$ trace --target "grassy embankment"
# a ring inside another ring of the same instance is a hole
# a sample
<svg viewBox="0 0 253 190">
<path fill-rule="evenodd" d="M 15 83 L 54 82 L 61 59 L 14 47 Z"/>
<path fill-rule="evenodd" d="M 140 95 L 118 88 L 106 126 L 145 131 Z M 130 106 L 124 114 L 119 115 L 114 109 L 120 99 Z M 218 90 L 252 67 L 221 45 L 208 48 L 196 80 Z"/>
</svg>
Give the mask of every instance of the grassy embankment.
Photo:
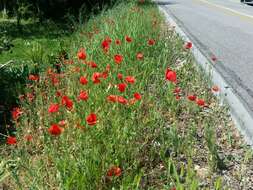
<svg viewBox="0 0 253 190">
<path fill-rule="evenodd" d="M 93 18 L 76 32 L 71 41 L 68 60 L 62 60 L 61 71 L 60 75 L 56 70 L 48 68 L 47 72 L 40 74 L 39 80 L 33 75 L 26 90 L 28 96 L 22 96 L 22 107 L 14 113 L 17 132 L 9 135 L 16 138 L 7 138 L 7 144 L 1 147 L 2 175 L 7 174 L 2 182 L 11 189 L 155 189 L 238 189 L 247 187 L 252 152 L 244 145 L 229 116 L 227 108 L 220 105 L 214 93 L 219 93 L 216 88 L 211 89 L 210 83 L 195 66 L 194 61 L 189 50 L 175 33 L 174 29 L 165 25 L 164 20 L 155 5 L 149 3 L 139 4 L 126 2 Z M 167 81 L 165 75 L 167 67 L 173 70 L 166 73 Z"/>
</svg>

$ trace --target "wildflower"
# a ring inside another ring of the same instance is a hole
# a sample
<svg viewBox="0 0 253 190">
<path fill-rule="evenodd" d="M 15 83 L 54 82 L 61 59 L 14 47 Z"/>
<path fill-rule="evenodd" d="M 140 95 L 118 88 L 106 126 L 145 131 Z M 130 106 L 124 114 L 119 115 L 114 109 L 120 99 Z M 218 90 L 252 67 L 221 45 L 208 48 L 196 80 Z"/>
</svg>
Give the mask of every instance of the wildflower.
<svg viewBox="0 0 253 190">
<path fill-rule="evenodd" d="M 93 83 L 96 84 L 100 83 L 101 82 L 99 78 L 101 77 L 101 74 L 97 72 L 95 72 L 94 74 L 93 72 L 92 79 Z"/>
<path fill-rule="evenodd" d="M 62 95 L 61 91 L 56 91 L 55 95 L 58 97 L 61 97 Z"/>
<path fill-rule="evenodd" d="M 89 64 L 91 68 L 97 68 L 97 64 L 93 61 L 92 61 L 87 64 Z"/>
<path fill-rule="evenodd" d="M 110 102 L 116 102 L 118 98 L 116 95 L 109 95 L 108 97 L 107 95 L 107 100 Z"/>
<path fill-rule="evenodd" d="M 86 85 L 88 82 L 87 78 L 85 76 L 81 76 L 79 80 L 82 85 Z"/>
<path fill-rule="evenodd" d="M 134 84 L 136 80 L 135 79 L 133 76 L 127 76 L 125 79 L 125 81 L 129 83 Z"/>
<path fill-rule="evenodd" d="M 202 99 L 197 99 L 196 101 L 197 105 L 202 106 L 206 105 L 205 104 L 205 101 Z"/>
<path fill-rule="evenodd" d="M 143 56 L 144 57 L 142 53 L 138 52 L 140 53 L 136 53 L 138 54 L 136 56 L 137 60 L 143 60 Z"/>
<path fill-rule="evenodd" d="M 176 94 L 178 95 L 175 96 L 176 100 L 180 100 L 181 99 L 180 95 Z"/>
<path fill-rule="evenodd" d="M 36 81 L 40 80 L 39 79 L 39 75 L 35 75 L 31 74 L 29 76 L 29 80 Z"/>
<path fill-rule="evenodd" d="M 176 72 L 169 69 L 167 69 L 166 72 L 166 76 L 165 77 L 167 78 L 165 79 L 174 83 L 176 82 L 177 78 Z"/>
<path fill-rule="evenodd" d="M 212 54 L 211 59 L 213 62 L 217 61 L 217 57 L 214 55 L 213 56 Z"/>
<path fill-rule="evenodd" d="M 187 98 L 191 101 L 195 101 L 196 100 L 196 96 L 194 95 L 188 95 L 188 97 Z"/>
<path fill-rule="evenodd" d="M 107 38 L 103 40 L 101 45 L 104 51 L 104 52 L 108 52 L 110 47 L 111 39 L 109 38 Z"/>
<path fill-rule="evenodd" d="M 63 127 L 62 129 L 59 125 L 55 124 L 53 124 L 49 127 L 51 128 L 48 128 L 48 131 L 51 135 L 58 136 L 63 132 Z"/>
<path fill-rule="evenodd" d="M 48 107 L 48 112 L 51 113 L 55 113 L 59 111 L 59 104 L 51 104 L 49 108 Z"/>
<path fill-rule="evenodd" d="M 10 137 L 7 137 L 6 143 L 10 145 L 14 145 L 18 142 L 17 141 L 16 137 L 8 136 Z"/>
<path fill-rule="evenodd" d="M 134 93 L 134 97 L 136 100 L 140 100 L 142 98 L 140 94 L 138 93 Z"/>
<path fill-rule="evenodd" d="M 115 42 L 116 45 L 120 45 L 121 43 L 122 42 L 118 39 L 116 39 Z"/>
<path fill-rule="evenodd" d="M 130 43 L 131 41 L 132 43 L 132 38 L 128 36 L 125 36 L 125 40 Z"/>
<path fill-rule="evenodd" d="M 62 120 L 57 123 L 61 126 L 65 126 L 67 124 L 66 120 Z"/>
<path fill-rule="evenodd" d="M 119 96 L 118 95 L 117 101 L 122 104 L 127 104 L 128 103 L 127 99 L 123 98 L 125 97 Z"/>
<path fill-rule="evenodd" d="M 114 56 L 114 60 L 116 64 L 120 64 L 123 60 L 123 56 L 119 54 L 117 54 Z"/>
<path fill-rule="evenodd" d="M 79 93 L 78 100 L 80 100 L 87 101 L 88 97 L 88 93 L 86 91 L 82 91 L 81 89 L 80 95 Z"/>
<path fill-rule="evenodd" d="M 121 80 L 123 79 L 123 75 L 120 73 L 118 73 L 117 77 L 120 81 Z"/>
<path fill-rule="evenodd" d="M 108 177 L 117 176 L 117 177 L 121 175 L 122 173 L 121 168 L 117 166 L 115 166 L 111 167 L 107 172 L 107 175 Z"/>
<path fill-rule="evenodd" d="M 155 44 L 155 40 L 153 39 L 149 39 L 148 41 L 148 45 L 152 46 L 153 45 Z"/>
<path fill-rule="evenodd" d="M 11 111 L 13 120 L 18 120 L 18 119 L 21 115 L 23 113 L 20 108 L 16 107 L 14 109 L 13 107 L 12 113 Z"/>
<path fill-rule="evenodd" d="M 19 95 L 19 99 L 20 101 L 24 101 L 25 99 L 25 95 Z"/>
<path fill-rule="evenodd" d="M 121 83 L 119 84 L 118 85 L 118 89 L 120 92 L 124 92 L 127 86 L 125 83 Z"/>
<path fill-rule="evenodd" d="M 31 136 L 33 135 L 25 135 L 25 137 L 24 137 L 27 142 L 31 142 L 33 137 Z"/>
<path fill-rule="evenodd" d="M 108 73 L 109 72 L 105 71 L 101 73 L 101 77 L 105 79 L 108 77 Z"/>
<path fill-rule="evenodd" d="M 51 77 L 51 81 L 54 86 L 57 86 L 55 85 L 59 84 L 60 81 L 58 77 L 57 79 L 57 76 L 53 75 Z"/>
<path fill-rule="evenodd" d="M 73 107 L 73 103 L 71 99 L 68 98 L 70 97 L 64 96 L 62 98 L 62 104 L 66 106 L 68 110 L 71 110 Z"/>
<path fill-rule="evenodd" d="M 91 126 L 96 124 L 97 120 L 97 117 L 95 113 L 91 113 L 91 114 L 87 116 L 86 120 L 89 126 L 90 124 Z"/>
<path fill-rule="evenodd" d="M 31 103 L 34 99 L 35 98 L 34 93 L 27 93 L 26 96 Z"/>
<path fill-rule="evenodd" d="M 108 64 L 106 67 L 106 71 L 109 72 L 111 68 L 112 67 Z"/>
<path fill-rule="evenodd" d="M 174 90 L 175 95 L 176 94 L 179 94 L 181 91 L 180 87 L 176 87 Z"/>
<path fill-rule="evenodd" d="M 192 43 L 191 42 L 187 42 L 184 46 L 185 49 L 191 49 L 192 47 Z"/>
<path fill-rule="evenodd" d="M 211 89 L 213 93 L 216 93 L 220 90 L 218 86 L 214 85 Z"/>
<path fill-rule="evenodd" d="M 102 41 L 101 45 L 103 49 L 109 49 L 110 43 L 107 39 L 106 39 Z"/>
<path fill-rule="evenodd" d="M 85 60 L 87 56 L 86 55 L 85 49 L 83 48 L 82 48 L 78 51 L 77 55 L 79 60 L 80 59 L 81 60 Z"/>
</svg>

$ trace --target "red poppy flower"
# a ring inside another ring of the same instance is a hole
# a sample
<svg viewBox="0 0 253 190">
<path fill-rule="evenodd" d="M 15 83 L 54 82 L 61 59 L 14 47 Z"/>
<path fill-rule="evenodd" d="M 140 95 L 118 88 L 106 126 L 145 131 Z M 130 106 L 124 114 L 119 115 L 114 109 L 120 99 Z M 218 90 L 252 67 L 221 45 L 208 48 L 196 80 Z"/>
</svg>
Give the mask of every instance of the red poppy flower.
<svg viewBox="0 0 253 190">
<path fill-rule="evenodd" d="M 215 62 L 216 60 L 217 62 L 217 57 L 214 55 L 212 55 L 211 58 L 211 60 Z"/>
<path fill-rule="evenodd" d="M 108 64 L 106 67 L 106 71 L 109 72 L 111 68 L 112 67 Z"/>
<path fill-rule="evenodd" d="M 68 98 L 70 97 L 64 96 L 62 98 L 62 104 L 66 106 L 68 110 L 71 110 L 73 107 L 73 103 L 71 99 Z"/>
<path fill-rule="evenodd" d="M 120 64 L 123 60 L 123 56 L 119 54 L 117 54 L 114 56 L 114 60 L 116 64 Z"/>
<path fill-rule="evenodd" d="M 10 137 L 7 137 L 6 143 L 10 145 L 14 145 L 17 144 L 17 140 L 16 137 L 8 136 Z"/>
<path fill-rule="evenodd" d="M 85 91 L 81 91 L 78 97 L 78 101 L 79 100 L 87 101 L 88 97 L 88 93 Z"/>
<path fill-rule="evenodd" d="M 193 45 L 192 44 L 191 42 L 187 42 L 184 46 L 185 49 L 191 49 Z"/>
<path fill-rule="evenodd" d="M 59 125 L 55 124 L 53 124 L 49 127 L 51 128 L 48 128 L 48 131 L 51 135 L 58 136 L 63 132 L 63 127 L 62 129 Z"/>
<path fill-rule="evenodd" d="M 140 94 L 138 93 L 134 93 L 134 97 L 136 100 L 140 100 L 142 98 Z"/>
<path fill-rule="evenodd" d="M 108 177 L 117 176 L 117 177 L 121 175 L 122 173 L 121 168 L 117 166 L 115 166 L 111 167 L 107 172 L 107 175 Z"/>
<path fill-rule="evenodd" d="M 61 126 L 65 126 L 67 124 L 66 120 L 62 120 L 57 123 Z"/>
<path fill-rule="evenodd" d="M 108 101 L 111 102 L 116 102 L 118 98 L 116 95 L 109 95 L 107 98 Z"/>
<path fill-rule="evenodd" d="M 82 85 L 86 85 L 88 82 L 87 78 L 85 76 L 81 76 L 79 80 Z"/>
<path fill-rule="evenodd" d="M 148 45 L 152 46 L 153 45 L 155 44 L 155 40 L 153 39 L 149 39 L 148 41 Z"/>
<path fill-rule="evenodd" d="M 96 84 L 100 83 L 101 82 L 99 78 L 101 77 L 101 74 L 97 72 L 95 72 L 94 74 L 93 72 L 92 79 L 93 83 Z"/>
<path fill-rule="evenodd" d="M 174 83 L 176 82 L 177 78 L 176 72 L 169 69 L 167 69 L 166 72 L 166 80 L 170 81 Z"/>
<path fill-rule="evenodd" d="M 51 104 L 48 109 L 48 112 L 51 113 L 55 113 L 59 111 L 59 106 L 60 108 L 59 104 Z"/>
<path fill-rule="evenodd" d="M 205 101 L 202 99 L 197 99 L 196 101 L 197 105 L 201 106 L 205 106 Z"/>
<path fill-rule="evenodd" d="M 136 57 L 138 61 L 139 60 L 143 60 L 144 57 L 142 53 L 137 53 Z"/>
<path fill-rule="evenodd" d="M 218 86 L 216 85 L 215 85 L 211 88 L 212 90 L 212 92 L 216 93 L 220 90 Z"/>
<path fill-rule="evenodd" d="M 134 84 L 136 80 L 135 79 L 133 76 L 127 76 L 125 79 L 125 81 L 131 84 Z"/>
<path fill-rule="evenodd" d="M 62 95 L 61 91 L 56 91 L 55 95 L 58 97 L 61 97 Z"/>
<path fill-rule="evenodd" d="M 103 49 L 109 49 L 110 45 L 110 42 L 106 39 L 104 40 L 103 40 L 101 45 Z"/>
<path fill-rule="evenodd" d="M 119 84 L 118 85 L 118 89 L 120 92 L 124 92 L 127 86 L 125 83 L 121 83 Z"/>
<path fill-rule="evenodd" d="M 93 61 L 91 61 L 87 64 L 90 65 L 91 68 L 97 68 L 97 64 Z"/>
<path fill-rule="evenodd" d="M 16 107 L 14 108 L 13 108 L 12 112 L 12 116 L 13 120 L 18 120 L 18 119 L 21 115 L 23 113 L 20 108 Z"/>
<path fill-rule="evenodd" d="M 31 136 L 33 135 L 27 135 L 24 137 L 27 142 L 31 142 L 33 137 Z"/>
<path fill-rule="evenodd" d="M 36 81 L 40 80 L 39 79 L 39 75 L 35 75 L 31 74 L 29 76 L 29 80 Z"/>
<path fill-rule="evenodd" d="M 109 72 L 105 71 L 101 73 L 101 77 L 105 79 L 108 77 L 108 73 Z"/>
<path fill-rule="evenodd" d="M 180 95 L 176 95 L 175 99 L 176 97 L 176 100 L 180 100 L 181 99 Z"/>
<path fill-rule="evenodd" d="M 122 42 L 118 39 L 116 39 L 115 42 L 116 45 L 120 45 L 121 43 Z"/>
<path fill-rule="evenodd" d="M 92 113 L 91 114 L 87 116 L 86 120 L 89 126 L 90 124 L 91 126 L 96 124 L 97 120 L 97 118 L 96 114 Z"/>
<path fill-rule="evenodd" d="M 132 43 L 132 38 L 128 36 L 125 36 L 125 40 L 130 43 L 131 41 Z"/>
<path fill-rule="evenodd" d="M 128 102 L 128 100 L 121 96 L 118 96 L 117 99 L 118 102 L 122 104 L 127 104 Z"/>
<path fill-rule="evenodd" d="M 27 93 L 26 96 L 31 103 L 33 101 L 35 97 L 33 93 Z"/>
<path fill-rule="evenodd" d="M 107 37 L 107 38 L 103 40 L 102 44 L 101 44 L 104 51 L 104 52 L 108 52 L 110 47 L 110 44 L 112 40 L 111 39 Z"/>
<path fill-rule="evenodd" d="M 60 81 L 58 77 L 57 79 L 57 76 L 53 75 L 52 77 L 51 75 L 51 81 L 54 86 L 58 85 Z"/>
<path fill-rule="evenodd" d="M 77 55 L 78 59 L 83 60 L 85 60 L 87 56 L 86 55 L 85 49 L 83 48 L 82 48 L 78 51 Z"/>
<path fill-rule="evenodd" d="M 120 73 L 118 73 L 117 77 L 120 81 L 121 80 L 123 79 L 123 75 Z"/>
<path fill-rule="evenodd" d="M 188 95 L 188 97 L 187 98 L 191 101 L 195 101 L 196 100 L 196 96 L 194 95 Z"/>
<path fill-rule="evenodd" d="M 174 90 L 175 95 L 176 94 L 179 94 L 181 91 L 180 87 L 176 87 Z"/>
</svg>

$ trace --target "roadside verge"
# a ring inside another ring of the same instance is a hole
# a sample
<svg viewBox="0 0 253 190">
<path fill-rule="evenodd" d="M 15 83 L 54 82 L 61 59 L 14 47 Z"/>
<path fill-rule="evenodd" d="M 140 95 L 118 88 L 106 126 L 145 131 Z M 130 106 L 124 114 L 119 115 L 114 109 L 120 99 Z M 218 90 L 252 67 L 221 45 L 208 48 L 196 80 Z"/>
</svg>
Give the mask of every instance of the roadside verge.
<svg viewBox="0 0 253 190">
<path fill-rule="evenodd" d="M 167 22 L 171 25 L 175 27 L 175 31 L 179 34 L 184 41 L 189 41 L 193 42 L 192 52 L 196 60 L 196 63 L 200 65 L 204 72 L 208 75 L 210 75 L 210 80 L 215 84 L 219 86 L 221 91 L 221 102 L 225 101 L 229 106 L 231 115 L 237 127 L 243 135 L 246 141 L 249 145 L 253 146 L 253 140 L 252 142 L 253 132 L 253 119 L 252 115 L 248 109 L 244 105 L 242 98 L 237 95 L 232 88 L 229 88 L 230 85 L 225 81 L 223 77 L 211 63 L 211 58 L 209 58 L 205 52 L 198 47 L 198 43 L 193 40 L 184 30 L 184 29 L 179 27 L 175 20 L 166 10 L 163 6 L 159 6 L 160 11 L 165 15 Z"/>
</svg>

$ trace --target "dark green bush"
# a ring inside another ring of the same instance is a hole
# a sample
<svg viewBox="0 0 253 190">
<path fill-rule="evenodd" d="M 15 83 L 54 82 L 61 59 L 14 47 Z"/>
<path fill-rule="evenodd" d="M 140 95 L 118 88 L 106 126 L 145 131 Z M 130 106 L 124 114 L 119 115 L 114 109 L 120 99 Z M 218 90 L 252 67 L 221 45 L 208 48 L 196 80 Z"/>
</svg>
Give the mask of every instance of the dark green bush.
<svg viewBox="0 0 253 190">
<path fill-rule="evenodd" d="M 22 94 L 27 78 L 29 71 L 27 66 L 26 66 L 19 68 L 14 68 L 7 66 L 5 67 L 0 68 L 0 120 L 0 132 L 2 133 L 6 133 L 6 126 L 12 124 L 11 121 L 11 110 L 19 104 L 19 100 L 18 98 L 20 94 Z"/>
</svg>

